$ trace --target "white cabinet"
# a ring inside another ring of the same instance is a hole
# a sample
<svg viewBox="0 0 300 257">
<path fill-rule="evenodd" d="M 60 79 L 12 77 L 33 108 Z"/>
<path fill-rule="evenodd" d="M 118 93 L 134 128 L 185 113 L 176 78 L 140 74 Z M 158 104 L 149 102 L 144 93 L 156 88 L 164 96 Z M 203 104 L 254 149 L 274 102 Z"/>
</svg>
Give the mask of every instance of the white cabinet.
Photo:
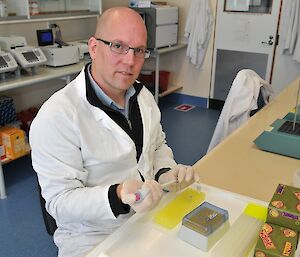
<svg viewBox="0 0 300 257">
<path fill-rule="evenodd" d="M 22 21 L 29 21 L 50 19 L 53 20 L 53 18 L 62 19 L 67 19 L 71 17 L 77 18 L 80 17 L 85 17 L 96 16 L 102 13 L 102 0 L 2 0 L 4 4 L 6 4 L 8 17 L 0 17 L 0 23 L 10 23 Z"/>
</svg>

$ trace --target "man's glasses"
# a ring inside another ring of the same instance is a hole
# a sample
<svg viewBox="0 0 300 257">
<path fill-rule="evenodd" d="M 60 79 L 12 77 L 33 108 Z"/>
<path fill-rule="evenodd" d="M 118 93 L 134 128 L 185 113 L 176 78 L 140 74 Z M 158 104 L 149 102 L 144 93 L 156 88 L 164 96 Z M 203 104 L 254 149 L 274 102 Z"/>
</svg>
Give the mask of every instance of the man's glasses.
<svg viewBox="0 0 300 257">
<path fill-rule="evenodd" d="M 122 54 L 124 55 L 128 53 L 131 48 L 134 51 L 134 55 L 139 58 L 149 58 L 150 56 L 150 51 L 144 47 L 135 47 L 137 48 L 130 47 L 123 43 L 116 41 L 111 42 L 98 38 L 95 37 L 96 40 L 100 41 L 109 46 L 112 51 L 118 53 L 118 54 Z"/>
</svg>

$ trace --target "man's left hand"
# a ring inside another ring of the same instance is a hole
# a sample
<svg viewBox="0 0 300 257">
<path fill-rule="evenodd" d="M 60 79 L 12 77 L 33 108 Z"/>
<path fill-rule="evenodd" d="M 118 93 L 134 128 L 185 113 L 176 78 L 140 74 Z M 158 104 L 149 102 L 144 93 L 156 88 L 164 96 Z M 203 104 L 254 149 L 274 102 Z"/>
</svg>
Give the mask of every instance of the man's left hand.
<svg viewBox="0 0 300 257">
<path fill-rule="evenodd" d="M 178 164 L 173 168 L 169 171 L 163 174 L 159 177 L 158 181 L 160 184 L 164 184 L 174 180 L 177 182 L 173 183 L 163 189 L 168 189 L 166 190 L 173 192 L 181 190 L 187 187 L 195 182 L 197 182 L 201 179 L 199 175 L 192 166 L 185 166 L 187 165 Z"/>
</svg>

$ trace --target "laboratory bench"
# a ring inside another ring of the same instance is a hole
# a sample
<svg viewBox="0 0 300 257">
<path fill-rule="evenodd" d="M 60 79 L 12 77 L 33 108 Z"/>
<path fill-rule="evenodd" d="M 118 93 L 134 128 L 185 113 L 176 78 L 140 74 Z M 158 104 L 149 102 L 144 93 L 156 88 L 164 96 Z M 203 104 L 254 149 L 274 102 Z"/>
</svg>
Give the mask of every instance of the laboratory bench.
<svg viewBox="0 0 300 257">
<path fill-rule="evenodd" d="M 116 230 L 84 257 L 117 257 L 121 256 L 126 257 L 140 256 L 147 257 L 183 257 L 181 256 L 192 257 L 196 256 L 203 257 L 210 257 L 215 248 L 210 248 L 207 252 L 199 249 L 182 240 L 179 235 L 181 224 L 179 223 L 176 227 L 169 229 L 155 222 L 155 216 L 165 205 L 176 197 L 176 193 L 165 193 L 159 205 L 149 212 L 142 214 L 137 213 L 130 217 L 128 221 Z M 266 207 L 266 202 L 261 201 L 203 184 L 200 187 L 201 192 L 205 194 L 205 201 L 228 211 L 230 224 L 233 224 L 240 216 L 249 203 L 255 204 Z M 249 250 L 247 242 L 241 242 L 239 237 L 237 244 L 241 245 Z M 254 246 L 249 254 L 244 257 L 253 257 Z"/>
<path fill-rule="evenodd" d="M 242 213 L 247 205 L 251 203 L 266 207 L 271 199 L 279 183 L 292 185 L 294 172 L 300 168 L 300 160 L 260 150 L 255 145 L 253 140 L 265 130 L 268 130 L 273 121 L 283 117 L 295 107 L 299 78 L 288 86 L 267 105 L 253 116 L 246 122 L 195 164 L 194 168 L 200 173 L 201 184 L 195 184 L 205 195 L 205 200 L 222 208 L 228 210 L 230 223 L 233 224 Z M 174 197 L 170 193 L 163 197 L 161 203 L 151 212 L 144 214 L 135 214 L 124 224 L 93 249 L 86 257 L 142 256 L 211 256 L 212 248 L 209 252 L 205 252 L 181 240 L 178 236 L 180 225 L 172 229 L 167 229 L 155 223 L 154 218 L 155 212 L 160 209 Z M 248 256 L 254 256 L 254 245 Z"/>
<path fill-rule="evenodd" d="M 300 160 L 298 159 L 260 150 L 253 142 L 264 130 L 269 130 L 272 123 L 277 119 L 281 119 L 295 107 L 298 88 L 300 77 L 289 85 L 278 95 L 259 111 L 235 131 L 214 148 L 193 166 L 200 173 L 202 182 L 226 190 L 264 201 L 270 201 L 275 189 L 279 183 L 289 185 L 293 185 L 293 180 L 294 172 L 300 168 Z"/>
</svg>

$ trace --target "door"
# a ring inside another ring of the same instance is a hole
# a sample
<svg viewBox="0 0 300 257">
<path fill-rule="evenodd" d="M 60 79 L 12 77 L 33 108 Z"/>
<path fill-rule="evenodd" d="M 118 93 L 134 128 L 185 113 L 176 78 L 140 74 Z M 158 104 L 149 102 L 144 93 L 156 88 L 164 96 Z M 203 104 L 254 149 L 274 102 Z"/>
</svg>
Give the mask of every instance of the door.
<svg viewBox="0 0 300 257">
<path fill-rule="evenodd" d="M 213 64 L 211 88 L 210 93 L 210 106 L 215 102 L 211 100 L 217 100 L 225 101 L 232 83 L 238 71 L 245 68 L 254 70 L 263 78 L 270 82 L 271 78 L 273 63 L 273 57 L 276 45 L 276 39 L 281 2 L 281 0 L 218 0 L 217 4 L 215 42 L 213 58 Z"/>
</svg>

